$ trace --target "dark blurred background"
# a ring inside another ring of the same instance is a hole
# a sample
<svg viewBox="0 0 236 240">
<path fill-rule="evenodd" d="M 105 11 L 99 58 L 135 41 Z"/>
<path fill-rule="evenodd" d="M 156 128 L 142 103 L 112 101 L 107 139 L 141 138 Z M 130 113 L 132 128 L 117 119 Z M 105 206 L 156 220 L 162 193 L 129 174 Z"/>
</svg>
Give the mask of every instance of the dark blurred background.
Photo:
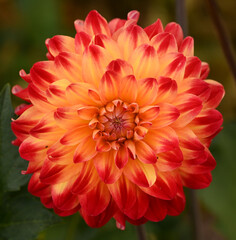
<svg viewBox="0 0 236 240">
<path fill-rule="evenodd" d="M 73 22 L 77 19 L 84 19 L 90 10 L 97 9 L 108 21 L 115 17 L 124 18 L 130 10 L 137 9 L 141 14 L 139 23 L 143 28 L 160 18 L 165 26 L 169 21 L 175 21 L 175 0 L 120 0 L 116 1 L 104 0 L 0 0 L 0 89 L 9 81 L 11 85 L 18 84 L 24 84 L 18 75 L 19 70 L 23 68 L 28 72 L 35 61 L 45 60 L 46 48 L 44 43 L 45 39 L 57 35 L 64 35 L 75 36 Z M 188 35 L 193 36 L 195 40 L 195 53 L 201 60 L 209 63 L 211 70 L 209 77 L 222 83 L 226 89 L 226 94 L 219 108 L 224 117 L 224 129 L 213 142 L 211 149 L 218 163 L 216 168 L 213 172 L 213 182 L 208 189 L 198 191 L 198 198 L 201 210 L 201 220 L 208 240 L 227 239 L 236 239 L 236 187 L 236 157 L 236 85 L 230 71 L 209 13 L 208 5 L 205 0 L 187 0 Z M 133 226 L 128 225 L 126 232 L 116 231 L 114 221 L 101 229 L 91 230 L 85 225 L 78 215 L 66 218 L 64 222 L 56 225 L 44 231 L 38 236 L 37 240 L 84 239 L 126 239 L 135 239 L 135 230 Z M 190 216 L 188 203 L 185 212 L 178 217 L 169 217 L 161 223 L 150 223 L 146 226 L 150 240 L 169 239 L 192 239 L 191 214 Z M 233 44 L 233 48 L 236 49 L 236 0 L 230 0 L 218 1 L 220 13 L 229 36 Z M 13 105 L 17 104 L 17 100 L 13 97 Z"/>
</svg>

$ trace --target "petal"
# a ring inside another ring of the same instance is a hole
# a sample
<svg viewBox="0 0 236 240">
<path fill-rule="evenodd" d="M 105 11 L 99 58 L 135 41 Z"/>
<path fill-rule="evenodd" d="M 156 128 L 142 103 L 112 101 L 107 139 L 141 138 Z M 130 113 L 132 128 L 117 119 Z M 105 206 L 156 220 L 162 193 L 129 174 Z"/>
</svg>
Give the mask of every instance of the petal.
<svg viewBox="0 0 236 240">
<path fill-rule="evenodd" d="M 96 216 L 100 214 L 107 208 L 109 203 L 110 203 L 110 197 L 111 199 L 110 193 L 106 185 L 101 181 L 96 185 L 92 187 L 91 191 L 90 191 L 85 194 L 79 196 L 80 203 L 84 214 L 92 216 Z"/>
<path fill-rule="evenodd" d="M 131 103 L 135 102 L 137 96 L 138 90 L 138 85 L 136 80 L 134 76 L 132 75 L 128 75 L 130 76 L 125 77 L 120 80 L 119 91 L 119 98 L 125 102 Z"/>
<path fill-rule="evenodd" d="M 108 70 L 112 71 L 118 74 L 121 78 L 129 75 L 133 75 L 133 67 L 126 61 L 120 59 L 116 59 L 116 60 L 111 61 L 107 67 L 107 71 Z"/>
<path fill-rule="evenodd" d="M 115 41 L 111 38 L 103 34 L 98 34 L 94 36 L 93 43 L 94 44 L 106 49 L 109 52 L 113 59 L 121 59 L 122 57 L 122 55 L 119 47 L 116 41 Z"/>
<path fill-rule="evenodd" d="M 93 158 L 97 153 L 95 147 L 96 149 L 96 144 L 94 140 L 90 137 L 88 137 L 79 143 L 75 151 L 73 160 L 75 163 L 87 161 Z"/>
<path fill-rule="evenodd" d="M 181 82 L 184 76 L 186 62 L 186 58 L 183 54 L 179 53 L 167 53 L 160 58 L 160 65 L 159 76 L 162 76 L 169 77 L 177 81 L 177 82 Z"/>
<path fill-rule="evenodd" d="M 189 123 L 199 114 L 202 108 L 202 102 L 200 98 L 194 95 L 190 94 L 180 94 L 175 100 L 173 103 L 177 108 L 179 110 L 180 114 L 179 118 L 173 123 L 173 126 L 178 128 L 186 126 Z"/>
<path fill-rule="evenodd" d="M 22 142 L 19 148 L 19 152 L 21 157 L 24 159 L 31 161 L 43 161 L 47 155 L 46 153 L 47 153 L 48 148 L 52 143 L 51 141 L 47 141 L 38 139 L 31 136 L 30 136 Z"/>
<path fill-rule="evenodd" d="M 82 163 L 82 165 L 81 170 L 76 180 L 75 180 L 71 190 L 73 194 L 80 195 L 86 194 L 87 193 L 97 186 L 100 181 L 100 179 L 95 168 L 92 160 L 84 163 Z"/>
<path fill-rule="evenodd" d="M 156 35 L 156 36 L 152 38 L 151 43 L 152 45 L 157 51 L 158 56 L 161 56 L 165 54 L 174 52 L 178 52 L 178 48 L 176 40 L 174 36 L 170 33 L 164 32 L 162 32 Z"/>
<path fill-rule="evenodd" d="M 79 205 L 79 203 L 78 196 L 74 195 L 71 193 L 72 181 L 68 181 L 66 182 L 60 183 L 52 185 L 51 193 L 53 201 L 54 206 L 59 209 L 65 211 L 72 209 Z"/>
<path fill-rule="evenodd" d="M 95 35 L 101 33 L 110 36 L 110 30 L 108 26 L 108 24 L 105 18 L 102 17 L 97 11 L 93 10 L 91 11 L 90 11 L 85 20 L 84 24 L 84 28 L 85 32 L 86 32 L 91 35 Z"/>
<path fill-rule="evenodd" d="M 108 24 L 109 27 L 112 35 L 118 30 L 123 27 L 126 21 L 126 20 L 121 19 L 117 18 L 114 18 L 116 19 L 112 19 Z"/>
<path fill-rule="evenodd" d="M 116 166 L 120 169 L 122 169 L 127 163 L 129 158 L 129 154 L 128 149 L 126 146 L 120 146 L 120 147 L 116 154 L 115 159 Z"/>
<path fill-rule="evenodd" d="M 157 157 L 154 151 L 148 144 L 143 141 L 137 141 L 135 144 L 137 157 L 140 161 L 147 164 L 151 164 L 156 163 L 157 159 Z"/>
<path fill-rule="evenodd" d="M 46 90 L 49 84 L 57 80 L 59 80 L 59 76 L 57 74 L 57 70 L 53 61 L 41 61 L 43 62 L 38 62 L 34 64 L 30 71 L 30 74 L 32 82 L 38 88 L 42 90 Z"/>
<path fill-rule="evenodd" d="M 81 127 L 70 129 L 72 130 L 68 130 L 60 140 L 61 144 L 66 145 L 72 146 L 77 144 L 83 141 L 84 141 L 84 139 L 90 136 L 92 136 L 92 130 L 87 126 L 81 126 Z"/>
<path fill-rule="evenodd" d="M 156 35 L 159 33 L 163 32 L 163 27 L 162 23 L 160 19 L 156 19 L 158 20 L 154 23 L 145 28 L 144 29 L 147 34 L 149 38 L 150 39 L 151 39 Z"/>
<path fill-rule="evenodd" d="M 112 196 L 112 197 L 122 212 L 124 212 L 130 209 L 134 206 L 136 199 L 136 186 L 125 177 L 122 174 L 119 179 L 115 182 L 113 184 L 109 184 L 108 187 L 109 190 Z"/>
<path fill-rule="evenodd" d="M 157 54 L 154 48 L 151 46 L 147 44 L 143 44 L 136 48 L 131 55 L 128 61 L 133 67 L 134 71 L 134 74 L 137 79 L 148 78 L 146 77 L 151 77 L 155 78 L 156 77 L 159 70 L 159 59 Z"/>
<path fill-rule="evenodd" d="M 219 83 L 213 80 L 206 80 L 205 82 L 207 83 L 211 90 L 211 92 L 209 97 L 206 102 L 205 104 L 204 102 L 204 108 L 216 108 L 218 106 L 225 94 L 225 91 L 223 86 Z"/>
<path fill-rule="evenodd" d="M 125 165 L 124 172 L 125 176 L 132 182 L 137 185 L 143 187 L 149 187 L 153 185 L 155 183 L 156 179 L 156 173 L 154 168 L 152 164 L 146 164 L 142 162 L 137 159 L 135 160 L 131 160 L 131 158 L 126 166 Z"/>
<path fill-rule="evenodd" d="M 119 169 L 117 167 L 115 163 L 115 152 L 111 150 L 112 151 L 107 152 L 99 153 L 95 156 L 94 161 L 94 165 L 99 175 L 103 182 L 107 184 L 111 184 L 117 181 L 121 175 L 122 173 L 123 172 Z"/>
<path fill-rule="evenodd" d="M 206 138 L 212 135 L 214 135 L 214 133 L 218 132 L 223 122 L 222 114 L 218 111 L 214 109 L 205 109 L 207 110 L 203 110 L 200 115 L 195 118 L 189 125 L 193 131 L 197 136 L 202 138 Z"/>
<path fill-rule="evenodd" d="M 60 77 L 60 78 L 64 78 L 70 81 L 71 82 L 81 82 L 82 80 L 82 76 L 81 78 L 82 72 L 82 67 L 81 69 L 82 61 L 82 56 L 79 55 L 75 53 L 63 52 L 65 53 L 60 53 L 55 59 L 55 64 L 57 71 L 57 72 Z"/>
<path fill-rule="evenodd" d="M 46 42 L 46 43 L 48 50 L 53 57 L 56 57 L 59 53 L 64 52 L 74 52 L 75 50 L 75 42 L 74 38 L 68 37 L 70 36 L 57 35 L 47 41 Z"/>
<path fill-rule="evenodd" d="M 82 32 L 80 31 L 84 32 L 84 22 L 85 21 L 78 19 L 74 21 L 74 25 L 77 32 L 78 33 Z"/>
<path fill-rule="evenodd" d="M 105 49 L 97 45 L 89 45 L 86 49 L 83 55 L 82 64 L 82 75 L 85 82 L 90 83 L 97 87 L 98 87 L 99 83 L 104 72 L 106 67 L 112 59 L 108 51 Z"/>
<path fill-rule="evenodd" d="M 141 187 L 142 190 L 148 194 L 156 198 L 167 200 L 173 199 L 177 192 L 177 185 L 175 179 L 169 172 L 165 173 L 159 173 L 161 172 L 157 173 L 157 174 L 155 183 L 150 187 L 149 188 L 143 187 Z"/>
<path fill-rule="evenodd" d="M 67 87 L 70 83 L 68 80 L 64 79 L 53 82 L 53 83 L 50 84 L 46 92 L 46 96 L 49 103 L 53 104 L 54 106 L 58 106 L 58 107 L 67 105 L 69 104 L 66 98 L 65 92 Z"/>
<path fill-rule="evenodd" d="M 18 85 L 14 85 L 12 88 L 11 93 L 12 91 L 12 94 L 24 100 L 29 102 L 29 99 L 28 88 L 23 89 L 22 87 Z"/>
<path fill-rule="evenodd" d="M 209 73 L 210 69 L 208 63 L 204 62 L 202 62 L 201 71 L 200 79 L 201 78 L 202 79 L 206 79 Z"/>
<path fill-rule="evenodd" d="M 99 87 L 100 94 L 101 98 L 104 103 L 110 102 L 118 98 L 119 82 L 118 74 L 116 72 L 112 71 L 106 71 L 101 80 Z"/>
<path fill-rule="evenodd" d="M 184 78 L 188 78 L 193 77 L 198 78 L 200 77 L 201 69 L 201 62 L 199 58 L 195 57 L 187 57 L 187 60 L 185 70 Z"/>
<path fill-rule="evenodd" d="M 174 106 L 170 104 L 166 103 L 161 103 L 157 106 L 159 106 L 159 113 L 157 117 L 152 121 L 152 128 L 160 128 L 165 127 L 176 121 L 180 115 L 179 110 Z"/>
<path fill-rule="evenodd" d="M 157 80 L 154 78 L 143 78 L 145 79 L 140 79 L 138 82 L 138 94 L 136 100 L 136 101 L 139 105 L 140 106 L 150 105 L 154 102 L 157 97 L 158 91 L 158 87 Z"/>
<path fill-rule="evenodd" d="M 48 113 L 50 114 L 47 114 L 39 121 L 35 127 L 31 129 L 30 134 L 32 136 L 41 139 L 50 141 L 54 141 L 59 139 L 64 133 L 65 131 L 59 127 L 57 125 L 54 119 L 54 114 L 52 113 Z"/>
<path fill-rule="evenodd" d="M 160 108 L 159 107 L 159 106 L 154 105 L 156 106 L 148 106 L 140 108 L 139 114 L 139 118 L 142 120 L 147 121 L 151 121 L 155 120 L 158 116 Z"/>
<path fill-rule="evenodd" d="M 185 38 L 182 43 L 179 49 L 179 52 L 183 53 L 185 57 L 186 56 L 194 56 L 194 39 L 191 37 L 189 36 Z"/>
<path fill-rule="evenodd" d="M 78 108 L 77 112 L 80 118 L 86 120 L 90 120 L 97 116 L 97 115 L 99 111 L 100 110 L 96 107 L 92 106 L 85 106 L 87 107 L 82 107 Z"/>
<path fill-rule="evenodd" d="M 178 147 L 179 144 L 178 137 L 175 131 L 170 127 L 164 127 L 166 128 L 158 129 L 149 129 L 149 132 L 145 135 L 144 140 L 155 152 L 156 153 L 164 152 L 172 150 L 177 147 Z"/>
<path fill-rule="evenodd" d="M 75 52 L 80 55 L 82 55 L 87 46 L 90 44 L 92 37 L 86 33 L 82 31 L 80 32 L 78 32 L 75 37 Z"/>
<path fill-rule="evenodd" d="M 154 102 L 155 103 L 165 102 L 169 103 L 173 101 L 176 97 L 177 93 L 177 85 L 176 81 L 170 78 L 166 77 L 159 77 L 158 80 L 158 88 L 157 97 Z"/>
<path fill-rule="evenodd" d="M 172 33 L 175 37 L 179 48 L 182 43 L 183 39 L 183 31 L 180 25 L 174 22 L 170 22 L 172 23 L 168 23 L 166 26 L 164 31 L 167 32 Z"/>
<path fill-rule="evenodd" d="M 173 150 L 161 153 L 158 154 L 158 160 L 156 164 L 157 169 L 162 172 L 171 171 L 181 166 L 182 164 L 183 158 L 183 154 L 181 150 L 178 147 L 174 149 Z"/>
<path fill-rule="evenodd" d="M 140 45 L 144 43 L 148 43 L 149 41 L 149 39 L 147 35 L 144 30 L 140 27 L 136 25 L 133 25 L 131 24 L 122 31 L 118 37 L 117 42 L 121 50 L 122 55 L 123 53 L 123 58 L 124 60 L 128 60 L 134 49 L 138 47 Z"/>
<path fill-rule="evenodd" d="M 150 221 L 157 222 L 161 221 L 166 217 L 167 213 L 167 207 L 166 202 L 157 198 L 151 197 L 149 197 L 149 209 L 148 207 L 147 211 L 144 216 Z"/>
</svg>

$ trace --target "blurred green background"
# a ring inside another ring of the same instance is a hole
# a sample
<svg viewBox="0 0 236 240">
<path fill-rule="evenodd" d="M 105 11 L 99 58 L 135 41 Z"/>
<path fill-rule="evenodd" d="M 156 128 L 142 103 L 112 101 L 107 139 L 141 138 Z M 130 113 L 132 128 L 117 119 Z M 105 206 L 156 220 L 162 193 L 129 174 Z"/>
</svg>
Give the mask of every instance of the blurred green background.
<svg viewBox="0 0 236 240">
<path fill-rule="evenodd" d="M 8 81 L 11 85 L 18 84 L 24 84 L 18 75 L 19 70 L 23 68 L 28 72 L 35 61 L 45 60 L 46 48 L 44 43 L 46 39 L 58 34 L 74 36 L 75 32 L 73 22 L 77 19 L 84 19 L 90 10 L 97 9 L 108 21 L 116 17 L 125 18 L 129 11 L 135 9 L 139 10 L 141 14 L 139 23 L 143 28 L 160 18 L 165 26 L 169 21 L 175 21 L 175 0 L 122 0 L 116 1 L 104 0 L 0 0 L 0 1 L 0 90 Z M 210 17 L 208 7 L 205 0 L 186 0 L 187 4 L 188 30 L 189 35 L 195 38 L 195 55 L 210 64 L 211 71 L 209 77 L 222 83 L 226 89 L 226 94 L 219 108 L 224 117 L 224 130 L 214 139 L 211 149 L 218 163 L 216 168 L 213 172 L 213 182 L 209 188 L 197 191 L 201 212 L 201 219 L 205 236 L 207 240 L 236 239 L 236 185 L 236 85 L 229 69 L 218 39 L 214 26 Z M 114 220 L 100 229 L 91 229 L 87 227 L 81 218 L 77 215 L 61 219 L 54 219 L 50 211 L 50 221 L 34 231 L 34 226 L 42 223 L 44 218 L 38 213 L 40 221 L 35 223 L 29 218 L 27 224 L 18 224 L 9 227 L 6 222 L 0 221 L 0 230 L 4 231 L 3 239 L 12 239 L 63 240 L 73 240 L 78 239 L 87 240 L 106 239 L 117 240 L 121 238 L 126 239 L 136 239 L 135 228 L 127 223 L 127 230 L 123 232 L 116 229 Z M 189 198 L 184 213 L 177 217 L 167 217 L 162 223 L 148 223 L 146 227 L 149 240 L 193 239 L 191 217 L 189 210 Z M 236 0 L 231 0 L 219 1 L 220 12 L 229 35 L 232 41 L 234 49 L 236 49 Z M 15 205 L 17 210 L 22 209 L 21 202 L 27 200 L 13 192 L 9 198 Z M 34 199 L 36 208 L 28 208 L 24 214 L 29 215 L 37 213 L 38 200 Z M 23 227 L 27 235 L 14 234 L 8 238 L 4 237 L 6 232 L 12 234 L 11 231 L 22 232 Z M 17 104 L 17 99 L 13 97 L 13 105 Z M 21 192 L 25 191 L 27 187 L 23 186 Z M 48 227 L 52 223 L 57 223 Z"/>
</svg>

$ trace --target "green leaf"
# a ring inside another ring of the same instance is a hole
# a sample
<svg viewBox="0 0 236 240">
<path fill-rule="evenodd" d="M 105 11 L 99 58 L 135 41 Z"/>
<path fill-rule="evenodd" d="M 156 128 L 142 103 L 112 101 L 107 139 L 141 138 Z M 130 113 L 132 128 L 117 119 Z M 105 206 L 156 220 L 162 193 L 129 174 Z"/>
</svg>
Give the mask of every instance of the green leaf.
<svg viewBox="0 0 236 240">
<path fill-rule="evenodd" d="M 27 193 L 23 194 L 18 194 L 12 193 L 8 198 L 5 204 L 3 209 L 1 209 L 0 228 L 0 237 L 7 240 L 33 240 L 37 236 L 39 232 L 43 230 L 47 227 L 60 221 L 60 218 L 50 211 L 43 206 L 38 199 L 34 198 L 34 197 Z"/>
<path fill-rule="evenodd" d="M 200 196 L 203 200 L 206 206 L 211 212 L 215 218 L 216 228 L 226 235 L 230 239 L 235 239 L 236 235 L 235 225 L 236 207 L 235 209 L 236 195 L 235 187 L 236 179 L 236 163 L 235 159 L 236 153 L 236 122 L 232 123 L 226 124 L 225 123 L 224 128 L 220 134 L 214 139 L 211 151 L 217 162 L 216 168 L 213 172 L 213 180 L 210 187 L 206 189 L 200 191 Z"/>
<path fill-rule="evenodd" d="M 12 107 L 10 93 L 10 86 L 7 84 L 2 90 L 0 94 L 0 196 L 2 196 L 3 192 L 10 191 L 14 191 L 19 190 L 21 186 L 25 184 L 28 181 L 28 177 L 21 174 L 21 170 L 26 169 L 27 165 L 26 161 L 20 158 L 17 147 L 12 145 L 11 141 L 15 139 L 15 137 L 12 131 L 10 126 L 11 120 L 14 116 L 14 113 Z"/>
</svg>

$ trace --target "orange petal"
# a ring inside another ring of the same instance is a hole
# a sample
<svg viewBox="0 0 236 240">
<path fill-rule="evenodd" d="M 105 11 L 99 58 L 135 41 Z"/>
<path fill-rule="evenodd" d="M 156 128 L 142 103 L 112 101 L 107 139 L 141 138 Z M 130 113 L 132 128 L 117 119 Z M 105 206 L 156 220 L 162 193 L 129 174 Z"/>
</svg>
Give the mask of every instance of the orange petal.
<svg viewBox="0 0 236 240">
<path fill-rule="evenodd" d="M 151 164 L 156 163 L 157 159 L 157 157 L 154 151 L 148 144 L 143 141 L 137 141 L 135 144 L 137 157 L 140 161 L 147 164 Z"/>
<path fill-rule="evenodd" d="M 92 130 L 87 126 L 83 126 L 81 127 L 75 128 L 67 131 L 64 135 L 60 140 L 61 144 L 65 145 L 69 145 L 70 146 L 75 145 L 79 143 L 85 139 L 86 138 L 90 136 L 92 137 Z"/>
<path fill-rule="evenodd" d="M 133 68 L 129 63 L 125 61 L 120 59 L 116 59 L 116 60 L 111 61 L 107 67 L 107 70 L 110 70 L 116 73 L 120 76 L 120 78 L 130 75 L 133 75 Z"/>
<path fill-rule="evenodd" d="M 162 103 L 158 105 L 160 110 L 158 116 L 153 120 L 152 121 L 152 128 L 160 128 L 165 127 L 176 121 L 180 115 L 180 114 L 177 108 L 174 106 L 170 104 L 166 103 Z"/>
<path fill-rule="evenodd" d="M 194 56 L 194 39 L 191 37 L 189 36 L 185 38 L 182 43 L 180 47 L 179 52 L 183 53 L 186 56 Z"/>
<path fill-rule="evenodd" d="M 163 32 L 163 27 L 162 23 L 160 19 L 156 19 L 158 20 L 154 23 L 145 28 L 144 29 L 148 36 L 150 40 L 159 33 Z"/>
<path fill-rule="evenodd" d="M 90 120 L 92 119 L 98 114 L 99 110 L 97 107 L 89 106 L 84 106 L 86 107 L 82 107 L 78 108 L 77 112 L 80 118 L 86 120 Z"/>
<path fill-rule="evenodd" d="M 97 87 L 99 86 L 99 83 L 103 74 L 104 74 L 106 66 L 107 66 L 112 59 L 108 51 L 105 49 L 97 45 L 89 45 L 85 51 L 84 52 L 82 62 L 82 75 L 85 82 L 90 83 Z"/>
<path fill-rule="evenodd" d="M 158 56 L 161 56 L 168 53 L 174 52 L 178 52 L 178 48 L 177 43 L 175 38 L 171 33 L 163 32 L 156 35 L 156 36 L 152 38 L 151 43 L 151 44 L 157 51 Z"/>
<path fill-rule="evenodd" d="M 138 82 L 138 93 L 136 101 L 139 105 L 139 106 L 143 106 L 152 104 L 155 100 L 158 94 L 158 87 L 157 80 L 154 78 L 143 78 L 145 79 L 140 79 Z"/>
<path fill-rule="evenodd" d="M 157 105 L 153 106 L 148 106 L 140 108 L 139 114 L 139 118 L 142 120 L 147 121 L 151 121 L 155 120 L 158 116 L 160 110 L 159 106 L 155 106 Z"/>
<path fill-rule="evenodd" d="M 79 143 L 75 151 L 73 160 L 74 160 L 75 163 L 87 161 L 93 158 L 97 153 L 96 148 L 95 150 L 96 144 L 95 142 L 90 136 L 83 141 Z"/>
<path fill-rule="evenodd" d="M 90 44 L 92 37 L 86 33 L 82 31 L 80 32 L 78 32 L 75 37 L 75 52 L 80 55 L 82 55 L 87 46 Z"/>
<path fill-rule="evenodd" d="M 138 91 L 138 87 L 137 82 L 134 76 L 132 75 L 128 75 L 130 76 L 125 77 L 120 80 L 119 91 L 119 98 L 124 101 L 130 103 L 131 103 L 135 102 L 137 95 Z"/>
<path fill-rule="evenodd" d="M 176 133 L 173 129 L 169 127 L 164 127 L 166 128 L 156 129 L 149 129 L 148 133 L 145 135 L 144 140 L 156 153 L 164 152 L 169 151 L 177 147 L 178 147 L 179 143 L 177 134 Z"/>
<path fill-rule="evenodd" d="M 133 52 L 128 60 L 128 62 L 132 65 L 134 70 L 134 74 L 137 79 L 140 79 L 150 77 L 154 78 L 156 77 L 159 70 L 159 59 L 155 49 L 151 46 L 147 44 L 143 44 L 136 48 Z"/>
<path fill-rule="evenodd" d="M 120 146 L 120 147 L 116 154 L 115 159 L 116 166 L 120 169 L 122 169 L 127 163 L 129 158 L 129 154 L 128 149 L 126 146 Z"/>
<path fill-rule="evenodd" d="M 86 32 L 91 35 L 95 35 L 101 33 L 110 36 L 110 30 L 108 26 L 108 24 L 105 18 L 102 17 L 97 11 L 93 10 L 91 11 L 90 11 L 86 18 L 84 22 L 84 28 L 85 32 Z"/>
<path fill-rule="evenodd" d="M 138 47 L 140 45 L 144 43 L 148 43 L 149 41 L 149 39 L 147 35 L 144 30 L 140 27 L 136 25 L 133 25 L 131 24 L 122 31 L 118 37 L 117 41 L 123 55 L 123 59 L 126 60 L 128 60 L 131 55 L 132 54 L 134 49 Z"/>
<path fill-rule="evenodd" d="M 46 42 L 46 43 L 48 50 L 52 56 L 56 57 L 59 53 L 64 52 L 74 52 L 75 50 L 75 42 L 74 38 L 68 37 L 70 36 L 57 35 L 47 41 Z"/>
<path fill-rule="evenodd" d="M 110 102 L 118 98 L 119 82 L 119 78 L 117 73 L 113 71 L 106 71 L 101 80 L 99 87 L 100 94 L 101 98 L 104 103 Z"/>
<path fill-rule="evenodd" d="M 183 127 L 185 126 L 193 120 L 200 112 L 202 108 L 202 102 L 200 98 L 192 94 L 180 94 L 175 100 L 173 103 L 173 105 L 175 105 L 179 111 L 180 112 L 180 116 L 179 117 L 173 124 L 174 127 Z"/>
<path fill-rule="evenodd" d="M 152 164 L 146 164 L 142 162 L 137 159 L 135 160 L 131 160 L 131 158 L 126 166 L 125 165 L 124 172 L 125 176 L 131 181 L 139 186 L 144 187 L 149 187 L 153 185 L 155 183 L 156 179 L 156 173 L 154 168 Z"/>
<path fill-rule="evenodd" d="M 168 23 L 166 26 L 164 31 L 167 32 L 171 33 L 175 36 L 178 46 L 178 48 L 181 44 L 183 40 L 183 31 L 180 25 L 174 22 L 170 22 L 172 23 Z"/>
<path fill-rule="evenodd" d="M 121 175 L 122 173 L 123 172 L 119 169 L 117 167 L 115 163 L 115 152 L 111 150 L 112 151 L 107 152 L 99 153 L 95 156 L 94 161 L 94 165 L 99 175 L 103 182 L 107 184 L 111 184 L 117 181 Z"/>
</svg>

